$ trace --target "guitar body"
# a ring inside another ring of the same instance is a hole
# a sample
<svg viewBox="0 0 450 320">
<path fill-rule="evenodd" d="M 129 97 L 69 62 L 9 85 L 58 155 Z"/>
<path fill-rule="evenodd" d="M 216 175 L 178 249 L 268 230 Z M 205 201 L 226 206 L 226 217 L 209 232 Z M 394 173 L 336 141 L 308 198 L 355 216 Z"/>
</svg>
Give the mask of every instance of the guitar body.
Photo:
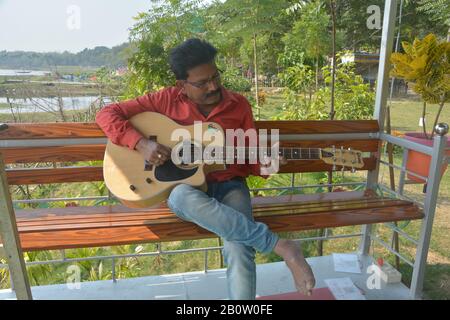
<svg viewBox="0 0 450 320">
<path fill-rule="evenodd" d="M 206 181 L 205 177 L 208 172 L 226 169 L 225 165 L 221 163 L 208 164 L 201 162 L 186 165 L 173 163 L 170 159 L 160 166 L 152 166 L 147 163 L 139 152 L 135 150 L 131 150 L 127 147 L 120 146 L 108 141 L 106 148 L 103 166 L 104 180 L 108 189 L 125 205 L 134 208 L 143 208 L 156 205 L 168 198 L 172 189 L 179 184 L 188 184 L 206 191 Z M 224 147 L 223 130 L 218 124 L 210 122 L 204 122 L 200 125 L 182 126 L 162 114 L 151 112 L 144 112 L 132 117 L 129 121 L 143 136 L 176 150 L 187 139 L 182 136 L 190 137 L 190 143 L 199 146 L 206 146 L 204 145 Z"/>
</svg>

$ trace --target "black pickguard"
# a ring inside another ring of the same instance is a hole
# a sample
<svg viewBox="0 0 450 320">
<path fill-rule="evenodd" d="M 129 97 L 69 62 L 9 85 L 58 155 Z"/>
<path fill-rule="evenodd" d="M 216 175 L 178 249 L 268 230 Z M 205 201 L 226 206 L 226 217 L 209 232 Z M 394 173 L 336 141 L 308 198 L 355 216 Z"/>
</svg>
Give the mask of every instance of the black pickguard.
<svg viewBox="0 0 450 320">
<path fill-rule="evenodd" d="M 192 176 L 197 172 L 198 168 L 186 169 L 181 169 L 178 167 L 170 160 L 165 161 L 163 165 L 158 166 L 154 168 L 154 175 L 157 180 L 165 182 L 181 180 L 188 178 Z"/>
</svg>

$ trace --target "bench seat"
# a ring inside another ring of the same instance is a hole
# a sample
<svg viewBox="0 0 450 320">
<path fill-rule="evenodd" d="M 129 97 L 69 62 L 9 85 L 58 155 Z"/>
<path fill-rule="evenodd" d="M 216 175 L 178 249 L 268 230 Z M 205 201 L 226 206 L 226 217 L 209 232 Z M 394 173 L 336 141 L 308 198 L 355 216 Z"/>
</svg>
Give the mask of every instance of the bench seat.
<svg viewBox="0 0 450 320">
<path fill-rule="evenodd" d="M 89 207 L 75 207 L 40 209 L 16 210 L 17 223 L 22 249 L 28 251 L 106 246 L 140 243 L 172 241 L 218 237 L 212 233 L 192 223 L 181 220 L 164 204 L 148 209 L 133 209 L 120 205 Z M 273 232 L 283 232 L 324 228 L 418 219 L 424 218 L 423 211 L 412 202 L 396 199 L 379 197 L 372 192 L 354 191 L 314 194 L 289 195 L 272 197 L 253 197 L 252 202 L 255 219 L 267 224 Z"/>
<path fill-rule="evenodd" d="M 120 245 L 126 244 L 186 240 L 215 237 L 217 236 L 192 223 L 182 221 L 164 205 L 155 208 L 140 210 L 132 209 L 119 205 L 15 210 L 19 235 L 23 250 L 28 251 Z M 103 158 L 106 139 L 103 132 L 93 123 L 58 123 L 32 124 L 10 124 L 0 131 L 0 152 L 6 166 L 6 183 L 10 186 L 69 183 L 89 183 L 103 180 L 103 170 L 101 162 Z M 275 232 L 296 231 L 417 219 L 423 218 L 423 212 L 411 202 L 397 199 L 382 198 L 366 190 L 314 194 L 271 197 L 256 197 L 252 199 L 255 219 L 265 223 Z M 363 153 L 364 166 L 357 170 L 372 172 L 376 170 L 381 143 L 377 136 L 380 131 L 377 120 L 357 120 L 345 121 L 326 120 L 322 121 L 255 121 L 258 130 L 278 129 L 280 134 L 280 146 L 288 148 L 329 148 L 358 150 Z M 280 173 L 325 172 L 345 170 L 350 172 L 350 168 L 335 167 L 321 160 L 291 161 L 280 167 Z"/>
</svg>

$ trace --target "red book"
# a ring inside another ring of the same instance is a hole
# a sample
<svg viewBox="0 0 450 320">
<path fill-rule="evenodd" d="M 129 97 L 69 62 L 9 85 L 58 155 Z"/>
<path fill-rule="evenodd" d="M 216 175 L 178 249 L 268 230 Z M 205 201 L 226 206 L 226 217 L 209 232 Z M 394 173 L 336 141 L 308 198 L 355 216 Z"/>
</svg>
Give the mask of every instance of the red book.
<svg viewBox="0 0 450 320">
<path fill-rule="evenodd" d="M 307 296 L 302 294 L 298 292 L 293 292 L 273 295 L 267 296 L 258 297 L 257 300 L 336 300 L 332 293 L 327 286 L 326 288 L 320 288 L 314 289 L 312 290 L 312 294 L 311 296 Z"/>
</svg>

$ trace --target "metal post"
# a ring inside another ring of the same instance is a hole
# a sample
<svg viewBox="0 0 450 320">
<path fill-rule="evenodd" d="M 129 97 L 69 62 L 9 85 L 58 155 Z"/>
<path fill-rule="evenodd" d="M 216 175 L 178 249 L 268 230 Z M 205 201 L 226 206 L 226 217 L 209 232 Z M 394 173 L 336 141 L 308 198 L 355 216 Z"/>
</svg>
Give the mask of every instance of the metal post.
<svg viewBox="0 0 450 320">
<path fill-rule="evenodd" d="M 3 246 L 3 242 L 0 234 L 0 259 L 6 259 L 6 253 Z"/>
<path fill-rule="evenodd" d="M 207 273 L 208 271 L 208 250 L 205 250 L 204 253 L 204 272 Z"/>
<path fill-rule="evenodd" d="M 405 181 L 406 172 L 403 170 L 401 170 L 399 180 L 398 194 L 403 195 L 404 191 L 404 187 Z M 407 161 L 408 157 L 409 151 L 405 148 L 403 152 L 402 168 L 406 168 Z"/>
<path fill-rule="evenodd" d="M 5 250 L 12 282 L 14 285 L 14 289 L 17 299 L 24 300 L 31 300 L 32 296 L 25 263 L 18 233 L 15 214 L 4 168 L 5 168 L 3 158 L 0 152 L 0 232 L 3 242 L 4 250 Z"/>
<path fill-rule="evenodd" d="M 390 58 L 393 48 L 395 25 L 397 9 L 397 0 L 386 0 L 385 4 L 384 13 L 382 34 L 377 82 L 375 108 L 373 117 L 378 121 L 380 132 L 384 132 L 385 112 L 389 88 L 389 80 Z M 360 254 L 364 255 L 368 255 L 370 247 L 370 241 L 371 225 L 364 225 L 362 228 L 363 235 L 359 250 Z M 375 169 L 368 172 L 366 188 L 375 190 L 378 184 L 379 166 L 379 162 L 377 161 Z M 378 147 L 379 152 L 378 157 L 381 158 L 381 142 L 380 140 Z"/>
<path fill-rule="evenodd" d="M 9 272 L 10 284 L 11 290 L 14 291 L 15 291 L 14 282 L 12 278 L 12 276 L 11 272 Z"/>
<path fill-rule="evenodd" d="M 435 212 L 441 176 L 441 167 L 443 162 L 444 152 L 447 142 L 446 134 L 448 133 L 449 128 L 447 124 L 441 123 L 436 126 L 436 131 L 437 135 L 434 137 L 433 152 L 430 165 L 429 172 L 426 195 L 424 205 L 425 218 L 422 222 L 418 246 L 415 259 L 410 291 L 410 295 L 412 299 L 421 298 L 427 258 L 430 243 L 431 235 Z"/>
<path fill-rule="evenodd" d="M 397 0 L 386 0 L 385 4 L 382 34 L 380 49 L 379 67 L 378 71 L 375 106 L 374 115 L 374 119 L 378 120 L 381 133 L 384 129 L 386 105 L 387 103 L 389 84 L 390 58 L 393 48 L 396 15 L 397 11 Z"/>
<path fill-rule="evenodd" d="M 114 283 L 118 282 L 116 280 L 116 268 L 115 259 L 114 257 L 110 260 L 112 260 L 112 279 L 113 283 Z"/>
</svg>

